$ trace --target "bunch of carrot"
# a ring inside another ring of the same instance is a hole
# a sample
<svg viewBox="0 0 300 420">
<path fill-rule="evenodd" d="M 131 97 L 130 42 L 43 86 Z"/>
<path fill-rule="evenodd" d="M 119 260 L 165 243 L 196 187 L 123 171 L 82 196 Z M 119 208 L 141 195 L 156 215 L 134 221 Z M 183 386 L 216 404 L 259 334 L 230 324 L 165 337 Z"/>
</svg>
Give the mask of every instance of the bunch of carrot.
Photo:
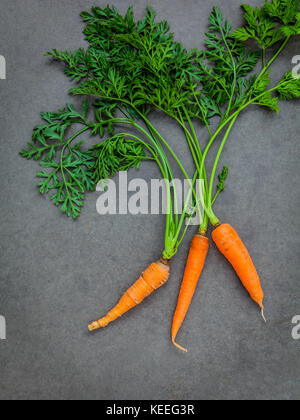
<svg viewBox="0 0 300 420">
<path fill-rule="evenodd" d="M 229 127 L 221 144 L 213 169 L 210 185 L 206 185 L 206 195 L 204 199 L 205 215 L 198 232 L 194 237 L 191 244 L 177 305 L 173 319 L 171 335 L 173 344 L 183 351 L 188 351 L 176 343 L 176 338 L 188 311 L 200 277 L 204 267 L 209 248 L 209 240 L 207 236 L 208 218 L 214 227 L 212 235 L 213 240 L 219 250 L 231 264 L 243 285 L 249 293 L 254 302 L 260 307 L 262 316 L 265 321 L 264 312 L 264 294 L 259 276 L 249 253 L 243 242 L 234 228 L 228 224 L 222 224 L 212 211 L 212 190 L 217 166 L 223 149 L 239 113 L 249 105 L 254 103 L 271 108 L 275 106 L 269 91 L 259 90 L 255 91 L 255 86 L 264 83 L 268 85 L 268 69 L 287 43 L 291 35 L 284 36 L 282 32 L 280 37 L 276 32 L 274 44 L 283 38 L 283 43 L 272 59 L 266 64 L 266 47 L 262 47 L 263 70 L 253 83 L 252 90 L 243 100 L 239 109 L 231 114 L 237 81 L 236 71 L 237 65 L 230 48 L 227 44 L 228 39 L 224 35 L 225 29 L 223 28 L 219 10 L 215 7 L 209 21 L 213 30 L 220 29 L 228 55 L 232 59 L 234 72 L 233 81 L 233 89 L 229 96 L 229 103 L 225 117 L 216 131 L 215 135 L 212 134 L 205 118 L 202 118 L 207 125 L 210 136 L 210 141 L 204 153 L 200 153 L 195 159 L 199 177 L 206 177 L 204 164 L 206 156 L 214 140 L 228 122 Z M 162 260 L 151 265 L 140 278 L 123 296 L 117 306 L 104 317 L 89 326 L 91 331 L 107 325 L 125 313 L 134 306 L 142 302 L 147 296 L 166 282 L 169 276 L 170 260 Z M 262 10 L 253 9 L 249 6 L 243 6 L 246 12 L 245 20 L 251 25 L 252 16 L 252 32 L 256 23 L 256 30 L 259 30 L 259 18 L 269 19 L 266 15 L 270 3 L 267 2 Z M 196 134 L 188 115 L 186 119 L 190 126 L 191 132 L 184 128 L 192 152 L 194 151 L 192 135 Z M 293 11 L 289 21 L 290 24 L 297 13 L 297 21 L 299 26 L 299 1 L 290 5 Z M 239 39 L 240 32 L 244 29 L 244 37 L 248 28 L 243 28 L 236 32 L 236 39 Z M 280 20 L 280 16 L 275 16 L 275 20 Z M 251 32 L 249 31 L 247 38 L 251 38 Z M 258 101 L 265 96 L 265 101 Z M 207 67 L 203 66 L 203 70 L 207 71 Z M 213 78 L 213 73 L 207 73 Z M 294 97 L 300 97 L 298 92 Z M 273 2 L 274 7 L 279 4 Z M 229 27 L 226 21 L 225 26 Z M 283 7 L 283 2 L 279 5 Z"/>
<path fill-rule="evenodd" d="M 151 264 L 140 277 L 125 293 L 115 307 L 105 316 L 89 325 L 90 332 L 105 327 L 139 304 L 147 297 L 166 283 L 170 275 L 171 262 L 183 240 L 190 224 L 183 225 L 189 216 L 187 209 L 189 201 L 193 197 L 198 212 L 204 211 L 197 233 L 192 240 L 172 325 L 171 337 L 173 344 L 182 350 L 187 351 L 175 341 L 189 309 L 204 267 L 210 244 L 207 233 L 209 221 L 213 227 L 212 238 L 218 249 L 230 263 L 252 299 L 259 306 L 264 319 L 264 294 L 258 273 L 247 249 L 237 232 L 231 225 L 221 223 L 213 210 L 213 206 L 224 186 L 229 169 L 225 167 L 219 177 L 220 182 L 214 195 L 215 179 L 221 156 L 237 118 L 248 106 L 257 105 L 279 113 L 279 101 L 300 98 L 300 80 L 287 73 L 275 87 L 270 88 L 270 68 L 292 37 L 300 34 L 300 0 L 266 0 L 261 9 L 243 5 L 245 25 L 234 31 L 219 9 L 214 7 L 210 16 L 205 51 L 186 51 L 180 44 L 175 42 L 166 22 L 155 23 L 155 12 L 148 7 L 144 20 L 135 23 L 131 7 L 123 18 L 115 8 L 92 8 L 92 14 L 83 12 L 82 17 L 86 25 L 84 33 L 90 45 L 87 51 L 79 50 L 74 53 L 53 51 L 47 54 L 66 64 L 66 75 L 80 85 L 70 91 L 74 94 L 96 98 L 94 103 L 97 122 L 88 122 L 86 108 L 83 117 L 72 108 L 43 116 L 51 127 L 37 127 L 36 139 L 43 145 L 39 152 L 31 143 L 30 150 L 22 152 L 24 157 L 31 158 L 38 152 L 38 159 L 47 147 L 55 149 L 60 144 L 47 146 L 43 133 L 52 140 L 64 136 L 65 129 L 75 123 L 84 124 L 84 128 L 67 141 L 62 141 L 63 148 L 60 167 L 63 173 L 63 183 L 56 182 L 60 193 L 57 206 L 65 200 L 72 202 L 69 190 L 74 193 L 73 204 L 78 205 L 78 184 L 92 176 L 93 182 L 99 182 L 103 174 L 107 177 L 122 169 L 137 166 L 145 159 L 150 159 L 157 165 L 166 183 L 169 212 L 166 217 L 165 247 L 160 260 Z M 178 216 L 176 190 L 171 186 L 174 179 L 172 167 L 166 151 L 170 153 L 186 179 L 190 180 L 189 176 L 172 147 L 149 120 L 152 109 L 158 109 L 178 124 L 184 133 L 195 164 L 195 173 L 190 185 L 191 190 L 181 217 Z M 104 142 L 95 146 L 85 154 L 79 151 L 80 145 L 72 148 L 71 143 L 77 136 L 88 130 L 103 137 L 105 128 L 113 135 Z M 213 144 L 225 129 L 225 133 L 221 141 L 209 179 L 207 171 L 206 158 Z M 208 130 L 209 140 L 204 150 L 200 146 L 200 142 L 193 122 L 196 118 Z M 133 128 L 138 134 L 123 133 L 114 135 L 114 126 L 120 124 Z M 68 156 L 65 174 L 63 165 L 66 149 L 77 156 L 73 164 L 77 174 L 71 174 L 70 164 L 73 158 Z M 259 45 L 259 51 L 250 51 L 244 43 L 251 39 Z M 219 119 L 216 130 L 212 132 L 210 120 L 215 117 Z M 262 68 L 259 74 L 251 74 L 261 58 Z M 204 188 L 200 194 L 195 187 L 197 180 L 203 181 Z M 58 165 L 52 164 L 55 171 L 53 178 L 57 180 Z M 272 48 L 278 43 L 279 47 L 274 53 Z M 53 133 L 55 119 L 57 132 Z M 65 185 L 68 196 L 62 191 Z M 51 167 L 47 161 L 44 166 Z"/>
</svg>

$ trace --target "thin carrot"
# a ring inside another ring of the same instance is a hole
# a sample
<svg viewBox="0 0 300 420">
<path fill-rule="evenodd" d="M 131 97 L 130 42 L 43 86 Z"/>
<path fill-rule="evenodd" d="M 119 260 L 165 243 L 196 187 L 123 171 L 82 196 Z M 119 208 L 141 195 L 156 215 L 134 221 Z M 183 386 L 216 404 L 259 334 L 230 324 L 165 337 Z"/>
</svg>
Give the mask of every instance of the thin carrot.
<svg viewBox="0 0 300 420">
<path fill-rule="evenodd" d="M 150 265 L 142 275 L 124 294 L 117 305 L 104 317 L 89 325 L 89 330 L 92 331 L 106 326 L 120 317 L 134 307 L 138 305 L 148 296 L 167 282 L 170 272 L 170 261 L 162 259 L 161 260 Z"/>
<path fill-rule="evenodd" d="M 187 352 L 187 350 L 176 343 L 176 338 L 180 328 L 185 318 L 193 297 L 204 266 L 209 247 L 209 241 L 207 237 L 200 234 L 194 236 L 191 244 L 183 280 L 179 296 L 176 310 L 173 318 L 172 333 L 172 343 L 181 350 Z"/>
<path fill-rule="evenodd" d="M 263 312 L 264 308 L 263 304 L 264 294 L 259 277 L 257 273 L 256 269 L 247 249 L 234 228 L 228 224 L 222 224 L 214 230 L 212 235 L 213 239 L 221 253 L 224 255 L 234 268 L 241 281 L 253 300 L 260 306 L 262 313 L 263 318 L 264 316 Z"/>
</svg>

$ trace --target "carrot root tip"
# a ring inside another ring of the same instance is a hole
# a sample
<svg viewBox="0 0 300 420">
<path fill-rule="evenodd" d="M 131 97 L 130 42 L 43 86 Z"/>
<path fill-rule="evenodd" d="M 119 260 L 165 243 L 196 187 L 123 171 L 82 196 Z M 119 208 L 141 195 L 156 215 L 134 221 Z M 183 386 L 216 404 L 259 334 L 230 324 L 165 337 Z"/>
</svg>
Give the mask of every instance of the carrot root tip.
<svg viewBox="0 0 300 420">
<path fill-rule="evenodd" d="M 262 307 L 261 310 L 261 315 L 265 323 L 267 323 L 267 322 L 264 312 L 264 307 Z"/>
<path fill-rule="evenodd" d="M 100 327 L 99 323 L 98 322 L 94 322 L 88 326 L 89 331 L 93 331 L 99 329 Z"/>
<path fill-rule="evenodd" d="M 172 340 L 172 341 L 175 347 L 176 347 L 182 351 L 186 353 L 188 352 L 188 350 L 176 343 L 175 339 Z"/>
</svg>

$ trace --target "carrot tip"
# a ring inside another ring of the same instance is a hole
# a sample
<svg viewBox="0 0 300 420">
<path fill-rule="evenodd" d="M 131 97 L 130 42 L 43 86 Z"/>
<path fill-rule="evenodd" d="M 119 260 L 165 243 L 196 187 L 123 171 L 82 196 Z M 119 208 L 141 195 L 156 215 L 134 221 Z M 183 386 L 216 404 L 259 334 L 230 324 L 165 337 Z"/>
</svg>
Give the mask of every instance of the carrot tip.
<svg viewBox="0 0 300 420">
<path fill-rule="evenodd" d="M 100 327 L 98 322 L 95 322 L 91 324 L 88 326 L 89 331 L 93 331 L 99 329 Z"/>
<path fill-rule="evenodd" d="M 186 353 L 188 352 L 188 350 L 184 348 L 175 342 L 175 339 L 172 340 L 172 341 L 175 347 L 176 347 L 182 351 Z"/>
<path fill-rule="evenodd" d="M 261 315 L 263 319 L 265 322 L 266 324 L 267 322 L 267 321 L 264 314 L 264 307 L 262 307 L 261 310 Z"/>
</svg>

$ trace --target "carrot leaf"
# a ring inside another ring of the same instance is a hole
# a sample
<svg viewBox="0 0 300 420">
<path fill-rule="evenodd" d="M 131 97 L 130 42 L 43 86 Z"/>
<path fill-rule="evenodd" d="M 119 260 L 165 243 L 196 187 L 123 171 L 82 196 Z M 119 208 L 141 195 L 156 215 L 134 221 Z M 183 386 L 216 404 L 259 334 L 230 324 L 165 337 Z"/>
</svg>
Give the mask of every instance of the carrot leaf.
<svg viewBox="0 0 300 420">
<path fill-rule="evenodd" d="M 228 177 L 229 171 L 229 170 L 228 166 L 224 166 L 223 170 L 222 171 L 219 175 L 218 177 L 219 181 L 219 184 L 217 186 L 217 193 L 219 193 L 225 190 L 226 188 L 225 183 Z"/>
<path fill-rule="evenodd" d="M 28 148 L 22 150 L 21 156 L 29 160 L 31 159 L 39 161 L 44 170 L 36 174 L 39 179 L 38 187 L 41 194 L 52 193 L 51 198 L 56 206 L 60 207 L 63 212 L 75 219 L 80 215 L 82 209 L 86 191 L 90 191 L 95 189 L 95 184 L 93 179 L 91 170 L 95 163 L 95 159 L 92 153 L 88 150 L 82 150 L 83 140 L 72 145 L 73 140 L 84 132 L 91 129 L 87 120 L 88 102 L 84 101 L 82 112 L 77 112 L 72 105 L 68 105 L 63 109 L 56 112 L 45 112 L 41 113 L 42 118 L 45 122 L 45 125 L 36 126 L 33 131 L 32 142 L 28 143 Z M 69 138 L 68 139 L 67 132 L 74 125 L 82 125 L 85 127 Z"/>
<path fill-rule="evenodd" d="M 299 15 L 300 9 L 300 4 L 299 0 L 275 0 L 269 1 L 267 0 L 262 8 L 254 7 L 246 4 L 242 5 L 244 12 L 244 18 L 246 22 L 245 26 L 238 29 L 232 34 L 237 40 L 244 41 L 251 39 L 255 40 L 263 50 L 269 48 L 284 38 L 299 34 L 300 34 L 300 19 Z"/>
<path fill-rule="evenodd" d="M 279 84 L 277 89 L 279 96 L 280 100 L 290 100 L 300 98 L 300 78 L 298 78 L 294 77 L 292 73 L 286 73 L 284 77 L 280 83 Z"/>
<path fill-rule="evenodd" d="M 95 163 L 92 169 L 93 173 L 93 178 L 96 184 L 101 180 L 105 180 L 112 177 L 120 171 L 127 171 L 132 167 L 139 168 L 141 164 L 142 160 L 146 158 L 146 154 L 143 145 L 138 141 L 122 134 L 118 134 L 113 137 L 106 140 L 101 144 L 93 146 L 92 151 Z"/>
</svg>

